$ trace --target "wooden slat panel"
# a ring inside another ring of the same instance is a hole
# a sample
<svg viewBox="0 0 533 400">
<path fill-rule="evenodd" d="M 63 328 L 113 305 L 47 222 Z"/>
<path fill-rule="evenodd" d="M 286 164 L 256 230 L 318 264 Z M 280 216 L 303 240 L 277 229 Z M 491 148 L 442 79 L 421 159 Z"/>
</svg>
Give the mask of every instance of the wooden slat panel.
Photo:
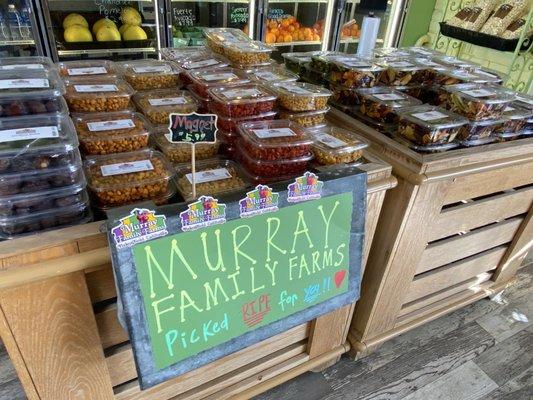
<svg viewBox="0 0 533 400">
<path fill-rule="evenodd" d="M 502 191 L 516 187 L 523 186 L 531 183 L 532 179 L 531 174 L 533 170 L 533 162 L 526 163 L 480 173 L 461 176 L 454 179 L 445 197 L 444 204 L 449 204 L 457 202 L 461 200 L 468 199 Z"/>
<path fill-rule="evenodd" d="M 351 309 L 351 303 L 334 311 L 320 317 L 311 322 L 311 331 L 310 331 L 308 347 L 307 351 L 312 358 L 329 351 L 343 344 L 346 340 L 344 327 L 348 324 L 351 317 L 350 313 Z"/>
<path fill-rule="evenodd" d="M 293 328 L 278 335 L 229 355 L 197 369 L 189 372 L 179 377 L 155 386 L 163 390 L 174 390 L 174 395 L 178 392 L 184 392 L 211 380 L 215 379 L 225 374 L 234 369 L 239 368 L 268 355 L 307 338 L 309 334 L 309 322 Z M 107 357 L 106 361 L 113 385 L 115 386 L 133 379 L 137 376 L 131 348 L 128 346 L 118 353 L 111 356 Z M 123 397 L 118 398 L 129 398 L 128 395 L 137 393 L 138 388 L 128 390 L 122 393 Z"/>
<path fill-rule="evenodd" d="M 95 314 L 98 329 L 102 346 L 105 349 L 112 346 L 128 341 L 129 339 L 128 335 L 119 323 L 117 315 L 117 308 L 116 303 L 107 307 L 103 310 Z"/>
<path fill-rule="evenodd" d="M 369 194 L 367 197 L 367 214 L 365 224 L 365 239 L 363 252 L 362 267 L 361 275 L 363 275 L 366 264 L 367 259 L 371 249 L 372 241 L 378 222 L 380 215 L 381 210 L 385 197 L 386 191 L 381 191 L 381 192 Z"/>
<path fill-rule="evenodd" d="M 526 213 L 531 206 L 533 199 L 533 187 L 528 187 L 517 190 L 497 195 L 493 197 L 456 206 L 443 210 L 438 218 L 432 225 L 429 241 L 431 241 L 445 237 L 450 236 L 459 232 L 466 231 L 521 214 Z"/>
<path fill-rule="evenodd" d="M 78 247 L 76 241 L 71 243 L 65 244 L 40 250 L 35 250 L 31 251 L 31 246 L 26 252 L 1 259 L 0 269 L 6 269 L 12 267 L 16 267 L 24 265 L 29 265 L 49 260 L 57 259 L 78 253 Z"/>
<path fill-rule="evenodd" d="M 417 276 L 410 286 L 408 295 L 404 303 L 408 303 L 457 284 L 464 281 L 496 268 L 501 258 L 505 253 L 507 247 L 501 246 L 482 253 Z"/>
<path fill-rule="evenodd" d="M 88 272 L 86 275 L 86 279 L 92 303 L 96 303 L 102 301 L 114 298 L 117 296 L 111 264 L 103 266 L 99 270 Z"/>
<path fill-rule="evenodd" d="M 421 298 L 417 300 L 404 304 L 400 313 L 399 316 L 402 316 L 423 308 L 431 304 L 441 300 L 457 293 L 472 289 L 477 290 L 480 284 L 489 280 L 492 275 L 491 273 L 485 273 L 479 275 L 479 276 L 458 284 Z"/>
<path fill-rule="evenodd" d="M 424 251 L 416 272 L 418 274 L 431 270 L 495 247 L 504 244 L 511 242 L 521 223 L 524 218 L 518 217 L 517 217 L 495 224 L 490 225 L 476 230 L 464 235 L 459 235 L 428 245 Z"/>
</svg>

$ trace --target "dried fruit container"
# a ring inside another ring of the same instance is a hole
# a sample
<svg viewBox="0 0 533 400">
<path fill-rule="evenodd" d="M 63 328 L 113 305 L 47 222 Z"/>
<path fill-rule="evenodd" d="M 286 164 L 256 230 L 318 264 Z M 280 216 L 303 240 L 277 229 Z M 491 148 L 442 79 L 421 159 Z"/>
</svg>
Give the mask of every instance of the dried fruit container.
<svg viewBox="0 0 533 400">
<path fill-rule="evenodd" d="M 181 71 L 172 63 L 167 61 L 151 60 L 135 60 L 122 63 L 120 65 L 121 72 L 125 80 L 136 90 L 145 90 L 169 88 L 175 88 L 181 85 L 179 77 Z"/>
<path fill-rule="evenodd" d="M 160 51 L 163 59 L 169 61 L 174 61 L 180 64 L 191 58 L 192 58 L 204 55 L 212 54 L 210 50 L 204 46 L 188 46 L 190 47 L 176 48 L 162 48 Z"/>
<path fill-rule="evenodd" d="M 504 110 L 516 97 L 515 93 L 499 86 L 480 84 L 461 84 L 459 85 L 452 85 L 443 87 L 443 90 L 447 92 L 447 100 L 448 108 L 455 112 L 464 116 L 471 120 L 493 119 L 500 118 Z"/>
<path fill-rule="evenodd" d="M 356 162 L 360 160 L 363 154 L 363 149 L 368 147 L 368 143 L 363 139 L 352 132 L 332 125 L 327 126 L 310 131 L 315 141 L 312 148 L 315 160 L 315 162 L 321 165 L 348 164 Z"/>
<path fill-rule="evenodd" d="M 33 70 L 48 71 L 57 69 L 51 59 L 47 57 L 35 56 L 30 56 L 28 57 L 4 57 L 0 58 L 0 72 L 19 70 L 17 71 Z"/>
<path fill-rule="evenodd" d="M 320 51 L 311 51 L 309 52 L 303 52 L 283 53 L 282 55 L 286 68 L 293 72 L 297 74 L 302 74 L 302 69 L 305 65 L 310 63 L 313 55 L 317 55 L 323 53 Z"/>
<path fill-rule="evenodd" d="M 504 79 L 500 76 L 499 72 L 489 69 L 483 68 L 479 66 L 473 71 L 476 75 L 482 76 L 481 77 L 485 78 L 486 82 L 488 83 L 502 85 L 504 81 Z"/>
<path fill-rule="evenodd" d="M 290 175 L 297 176 L 303 174 L 309 167 L 309 162 L 313 159 L 313 155 L 311 152 L 294 158 L 278 160 L 267 160 L 257 159 L 247 153 L 246 149 L 241 144 L 237 144 L 237 157 L 246 172 L 257 179 L 262 180 L 258 177 L 270 178 L 269 177 Z"/>
<path fill-rule="evenodd" d="M 160 89 L 156 90 L 139 92 L 133 96 L 133 100 L 138 110 L 144 114 L 152 124 L 164 124 L 168 126 L 170 122 L 170 113 L 187 114 L 197 111 L 198 104 L 190 92 L 182 90 L 170 89 Z"/>
<path fill-rule="evenodd" d="M 73 117 L 82 153 L 86 155 L 101 155 L 134 151 L 147 147 L 150 131 L 153 129 L 151 124 L 141 114 L 128 111 L 124 112 L 91 114 L 79 114 Z"/>
<path fill-rule="evenodd" d="M 482 76 L 472 71 L 461 69 L 447 69 L 438 71 L 435 81 L 436 84 L 445 86 L 450 85 L 468 83 L 488 83 L 491 81 L 486 76 Z"/>
<path fill-rule="evenodd" d="M 6 117 L 23 116 L 33 114 L 43 114 L 61 112 L 65 112 L 65 104 L 62 96 L 65 92 L 65 88 L 56 71 L 52 70 L 48 71 L 44 70 L 8 70 L 0 72 L 0 117 Z"/>
<path fill-rule="evenodd" d="M 450 143 L 455 139 L 461 127 L 468 122 L 465 118 L 452 112 L 438 107 L 427 105 L 421 105 L 403 109 L 398 111 L 399 116 L 398 127 L 398 134 L 417 144 L 425 146 L 429 145 Z"/>
<path fill-rule="evenodd" d="M 204 195 L 215 196 L 219 196 L 238 191 L 244 190 L 248 185 L 243 173 L 239 166 L 234 161 L 219 159 L 211 159 L 198 162 L 196 166 L 195 180 L 196 192 L 197 197 Z M 176 185 L 179 192 L 186 201 L 194 200 L 192 190 L 192 174 L 190 164 L 181 164 L 176 167 L 177 172 L 176 181 Z"/>
<path fill-rule="evenodd" d="M 321 72 L 325 74 L 329 74 L 333 62 L 351 62 L 362 61 L 360 57 L 354 54 L 348 54 L 340 52 L 332 51 L 326 51 L 312 56 L 311 57 L 310 67 L 317 71 Z"/>
<path fill-rule="evenodd" d="M 208 89 L 218 87 L 240 86 L 252 83 L 245 73 L 231 68 L 218 68 L 220 69 L 209 70 L 193 71 L 189 73 L 192 82 L 191 85 L 191 90 L 195 92 L 200 96 L 205 98 L 208 97 Z"/>
<path fill-rule="evenodd" d="M 517 133 L 521 132 L 527 128 L 528 122 L 533 116 L 533 110 L 529 110 L 521 107 L 513 102 L 503 110 L 502 116 L 504 121 L 502 126 L 495 132 L 499 134 L 508 133 Z"/>
<path fill-rule="evenodd" d="M 77 60 L 75 61 L 58 62 L 59 73 L 61 76 L 69 78 L 84 76 L 98 76 L 117 77 L 117 69 L 114 63 L 108 60 Z"/>
<path fill-rule="evenodd" d="M 228 117 L 223 115 L 219 115 L 217 121 L 217 127 L 222 131 L 230 133 L 238 133 L 238 126 L 240 123 L 256 121 L 273 120 L 277 115 L 277 111 L 268 111 L 270 112 L 263 113 L 256 115 L 241 117 Z"/>
<path fill-rule="evenodd" d="M 533 96 L 525 94 L 526 93 L 517 93 L 515 103 L 519 106 L 523 108 L 525 108 L 529 110 L 533 110 Z"/>
<path fill-rule="evenodd" d="M 420 85 L 431 81 L 432 73 L 428 68 L 418 65 L 409 59 L 394 59 L 392 60 L 385 60 L 379 63 L 379 65 L 387 69 L 380 75 L 380 79 L 383 84 L 393 86 Z"/>
<path fill-rule="evenodd" d="M 325 125 L 327 111 L 331 110 L 329 106 L 324 109 L 315 111 L 297 112 L 297 113 L 289 111 L 283 110 L 279 110 L 279 115 L 280 119 L 290 120 L 306 128 L 311 127 L 316 127 Z"/>
<path fill-rule="evenodd" d="M 242 67 L 251 67 L 271 64 L 270 56 L 273 51 L 273 48 L 259 41 L 254 41 L 252 42 L 245 42 L 223 43 L 223 54 L 229 59 L 232 64 Z"/>
<path fill-rule="evenodd" d="M 299 82 L 291 82 L 293 83 L 277 84 L 270 86 L 278 96 L 278 101 L 280 105 L 287 110 L 294 111 L 308 111 L 325 109 L 327 106 L 327 102 L 332 93 L 329 90 L 317 85 Z"/>
<path fill-rule="evenodd" d="M 352 60 L 336 61 L 332 62 L 329 80 L 334 83 L 350 88 L 372 87 L 378 84 L 382 76 L 386 72 L 385 68 L 373 64 L 367 60 L 357 59 Z"/>
<path fill-rule="evenodd" d="M 301 77 L 303 81 L 314 84 L 319 84 L 319 85 L 323 84 L 324 81 L 327 76 L 325 73 L 319 70 L 314 69 L 310 64 L 303 66 L 302 68 Z"/>
<path fill-rule="evenodd" d="M 134 91 L 124 80 L 107 77 L 85 77 L 83 78 L 73 78 L 65 80 L 66 88 L 65 98 L 71 112 L 85 113 L 88 112 L 107 112 L 128 110 L 131 105 L 131 98 Z"/>
<path fill-rule="evenodd" d="M 86 223 L 92 220 L 92 216 L 90 210 L 88 201 L 86 200 L 70 206 L 46 210 L 27 214 L 8 217 L 0 217 L 0 239 L 11 239 L 23 235 L 57 228 Z"/>
<path fill-rule="evenodd" d="M 213 112 L 229 117 L 236 118 L 263 114 L 273 110 L 277 97 L 273 92 L 259 85 L 246 85 L 237 87 L 221 87 L 209 89 L 208 93 L 212 101 L 210 105 Z"/>
<path fill-rule="evenodd" d="M 134 152 L 92 157 L 86 159 L 84 166 L 90 192 L 98 205 L 115 207 L 138 201 L 156 199 L 168 193 L 170 181 L 174 175 L 172 166 L 161 153 L 153 150 L 148 149 Z"/>
<path fill-rule="evenodd" d="M 360 107 L 360 112 L 376 121 L 388 124 L 397 122 L 397 110 L 403 107 L 410 107 L 422 104 L 421 101 L 402 92 L 386 87 L 374 87 L 376 88 L 359 89 Z"/>
<path fill-rule="evenodd" d="M 333 103 L 347 106 L 351 106 L 358 105 L 360 101 L 358 93 L 356 88 L 348 88 L 344 86 L 330 82 L 328 83 L 329 90 L 333 93 L 330 99 Z"/>
<path fill-rule="evenodd" d="M 462 141 L 471 141 L 484 139 L 492 136 L 493 134 L 502 129 L 504 123 L 504 119 L 498 119 L 494 120 L 470 121 L 461 127 L 458 133 L 457 138 Z"/>
<path fill-rule="evenodd" d="M 243 123 L 239 125 L 239 132 L 242 138 L 241 143 L 243 148 L 250 157 L 254 159 L 267 160 L 277 160 L 292 159 L 305 156 L 310 153 L 313 141 L 309 134 L 298 124 L 288 120 L 273 120 L 271 121 L 260 121 Z"/>
<path fill-rule="evenodd" d="M 157 129 L 152 136 L 155 144 L 168 160 L 174 163 L 178 163 L 191 162 L 192 152 L 192 144 L 183 142 L 177 143 L 170 140 L 171 137 L 168 128 L 162 127 Z M 197 161 L 214 157 L 218 152 L 219 146 L 220 144 L 218 140 L 214 143 L 197 143 L 195 146 L 195 157 Z"/>
<path fill-rule="evenodd" d="M 425 154 L 428 153 L 440 153 L 451 150 L 456 149 L 460 147 L 460 143 L 456 141 L 447 143 L 434 144 L 422 145 L 411 141 L 400 135 L 394 132 L 391 136 L 394 140 L 403 145 L 417 152 Z"/>
<path fill-rule="evenodd" d="M 257 68 L 247 71 L 248 76 L 253 82 L 261 84 L 270 83 L 293 82 L 299 79 L 298 75 L 286 69 L 281 66 L 273 66 L 271 67 L 267 67 Z"/>
</svg>

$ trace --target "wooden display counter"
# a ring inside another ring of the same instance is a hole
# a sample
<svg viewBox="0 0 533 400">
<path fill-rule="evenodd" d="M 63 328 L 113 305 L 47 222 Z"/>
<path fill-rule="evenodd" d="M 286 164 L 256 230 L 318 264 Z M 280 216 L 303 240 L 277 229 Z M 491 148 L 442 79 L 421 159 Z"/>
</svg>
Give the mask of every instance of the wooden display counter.
<svg viewBox="0 0 533 400">
<path fill-rule="evenodd" d="M 330 113 L 336 124 L 356 130 L 370 140 L 373 151 L 393 166 L 393 173 L 399 180 L 398 186 L 387 193 L 363 279 L 361 298 L 357 304 L 349 335 L 352 356 L 363 356 L 390 338 L 500 290 L 511 280 L 533 242 L 533 138 L 427 155 L 419 154 L 339 111 L 335 110 Z"/>
<path fill-rule="evenodd" d="M 128 336 L 117 320 L 116 295 L 106 236 L 100 232 L 101 223 L 93 223 L 0 243 L 0 335 L 14 364 L 27 396 L 31 400 L 88 399 L 155 400 L 174 399 L 223 399 L 231 397 L 248 398 L 307 371 L 320 369 L 334 362 L 349 349 L 346 339 L 354 305 L 349 305 L 178 377 L 141 392 Z M 362 167 L 368 174 L 367 216 L 364 256 L 367 258 L 386 190 L 395 186 L 396 180 L 391 175 L 391 167 L 380 161 L 368 152 L 365 156 L 366 162 Z"/>
</svg>

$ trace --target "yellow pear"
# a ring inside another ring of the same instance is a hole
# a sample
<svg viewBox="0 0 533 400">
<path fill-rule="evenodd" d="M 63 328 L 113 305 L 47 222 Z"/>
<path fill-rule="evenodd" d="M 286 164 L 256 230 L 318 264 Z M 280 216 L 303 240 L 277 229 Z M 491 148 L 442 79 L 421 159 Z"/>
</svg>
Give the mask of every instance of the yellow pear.
<svg viewBox="0 0 533 400">
<path fill-rule="evenodd" d="M 97 41 L 120 41 L 121 37 L 119 31 L 115 28 L 108 26 L 102 26 L 98 31 L 96 35 L 96 36 Z"/>
<path fill-rule="evenodd" d="M 122 36 L 124 34 L 125 30 L 126 30 L 130 27 L 134 25 L 124 24 L 119 28 L 119 32 Z"/>
<path fill-rule="evenodd" d="M 72 25 L 64 30 L 64 38 L 66 42 L 92 42 L 93 40 L 91 33 L 87 27 L 78 25 Z"/>
<path fill-rule="evenodd" d="M 147 39 L 147 35 L 143 28 L 139 26 L 131 26 L 125 30 L 122 35 L 122 37 L 124 41 L 137 40 L 145 40 Z"/>
<path fill-rule="evenodd" d="M 120 17 L 123 24 L 133 25 L 137 25 L 137 26 L 141 25 L 142 20 L 141 16 L 137 10 L 135 8 L 128 6 L 129 7 L 124 7 L 121 11 L 121 15 Z"/>
<path fill-rule="evenodd" d="M 104 26 L 111 27 L 117 29 L 117 27 L 115 23 L 111 20 L 107 18 L 102 18 L 95 23 L 92 28 L 92 32 L 95 36 L 96 35 L 99 29 Z"/>
<path fill-rule="evenodd" d="M 73 25 L 77 25 L 82 26 L 88 28 L 89 26 L 88 22 L 87 21 L 82 15 L 75 13 L 71 13 L 64 18 L 62 25 L 64 29 L 66 29 L 71 26 Z"/>
</svg>

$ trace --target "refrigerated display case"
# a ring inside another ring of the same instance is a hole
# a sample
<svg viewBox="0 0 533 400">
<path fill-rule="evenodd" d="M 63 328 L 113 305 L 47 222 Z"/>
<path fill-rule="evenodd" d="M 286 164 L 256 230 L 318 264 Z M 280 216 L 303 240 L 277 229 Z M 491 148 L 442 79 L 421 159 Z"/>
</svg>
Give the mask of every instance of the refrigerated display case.
<svg viewBox="0 0 533 400">
<path fill-rule="evenodd" d="M 56 61 L 77 59 L 104 58 L 116 60 L 136 58 L 151 58 L 156 57 L 165 37 L 163 12 L 164 8 L 163 0 L 42 0 L 42 13 L 46 26 L 48 40 L 52 58 Z"/>
<path fill-rule="evenodd" d="M 225 27 L 241 29 L 252 38 L 256 34 L 254 30 L 256 11 L 256 5 L 255 1 L 242 0 L 203 0 L 197 1 L 175 0 L 165 0 L 167 33 L 168 42 L 169 46 L 176 47 L 201 45 L 205 44 L 202 32 L 202 28 L 209 27 Z"/>
<path fill-rule="evenodd" d="M 0 0 L 0 57 L 27 56 L 44 55 L 45 50 L 41 41 L 42 35 L 39 28 L 44 25 L 39 22 L 39 14 L 35 12 L 34 6 L 30 0 Z"/>
</svg>

